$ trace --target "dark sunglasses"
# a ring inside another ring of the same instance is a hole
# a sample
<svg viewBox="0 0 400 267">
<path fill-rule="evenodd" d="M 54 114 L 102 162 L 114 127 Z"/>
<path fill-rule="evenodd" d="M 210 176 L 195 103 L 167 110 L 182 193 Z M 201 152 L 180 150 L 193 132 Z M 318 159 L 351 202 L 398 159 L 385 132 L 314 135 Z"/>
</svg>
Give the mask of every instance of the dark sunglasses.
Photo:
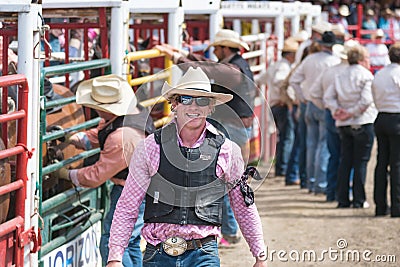
<svg viewBox="0 0 400 267">
<path fill-rule="evenodd" d="M 204 106 L 208 106 L 210 103 L 211 99 L 207 97 L 197 97 L 182 95 L 178 96 L 177 96 L 176 100 L 184 105 L 190 105 L 193 103 L 193 99 L 197 105 L 202 107 Z"/>
</svg>

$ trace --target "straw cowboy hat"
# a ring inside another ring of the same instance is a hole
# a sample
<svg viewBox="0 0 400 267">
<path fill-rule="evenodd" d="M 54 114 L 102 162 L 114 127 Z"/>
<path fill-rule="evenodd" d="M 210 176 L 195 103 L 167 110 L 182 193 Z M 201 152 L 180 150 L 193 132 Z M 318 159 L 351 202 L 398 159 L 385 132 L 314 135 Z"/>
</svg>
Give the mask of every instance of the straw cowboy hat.
<svg viewBox="0 0 400 267">
<path fill-rule="evenodd" d="M 117 75 L 111 74 L 112 75 L 100 76 L 80 83 L 77 89 L 76 96 L 76 103 L 95 109 L 111 113 L 115 115 L 120 116 L 131 114 L 138 114 L 139 112 L 136 106 L 137 104 L 137 99 L 129 83 Z"/>
<path fill-rule="evenodd" d="M 197 97 L 208 97 L 212 98 L 216 100 L 216 105 L 220 105 L 229 101 L 234 97 L 230 94 L 216 93 L 211 92 L 211 84 L 209 79 L 199 66 L 196 68 L 190 67 L 187 71 L 179 80 L 175 86 L 170 86 L 166 81 L 162 88 L 162 95 L 168 99 L 174 95 L 187 95 Z"/>
<path fill-rule="evenodd" d="M 223 29 L 219 31 L 218 31 L 215 36 L 214 42 L 209 45 L 205 50 L 207 50 L 212 46 L 225 46 L 233 48 L 239 48 L 243 47 L 245 50 L 249 51 L 250 49 L 247 43 L 241 40 L 241 39 L 238 33 L 234 31 L 227 29 Z"/>
<path fill-rule="evenodd" d="M 361 45 L 360 44 L 358 41 L 350 39 L 344 43 L 344 45 L 339 44 L 335 44 L 332 48 L 333 54 L 341 58 L 342 59 L 346 59 L 348 58 L 347 53 L 351 48 L 357 45 Z"/>
<path fill-rule="evenodd" d="M 296 52 L 298 49 L 299 45 L 297 41 L 293 38 L 289 38 L 284 41 L 284 45 L 282 49 L 282 52 Z"/>
</svg>

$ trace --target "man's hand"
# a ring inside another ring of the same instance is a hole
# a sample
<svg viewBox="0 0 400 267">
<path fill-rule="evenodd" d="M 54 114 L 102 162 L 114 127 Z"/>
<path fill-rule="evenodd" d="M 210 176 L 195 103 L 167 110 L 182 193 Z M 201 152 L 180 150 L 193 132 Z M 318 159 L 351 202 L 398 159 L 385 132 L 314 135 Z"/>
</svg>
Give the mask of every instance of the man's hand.
<svg viewBox="0 0 400 267">
<path fill-rule="evenodd" d="M 53 172 L 54 176 L 58 178 L 63 180 L 67 180 L 70 181 L 69 172 L 69 170 L 64 167 L 61 167 L 61 168 Z"/>
<path fill-rule="evenodd" d="M 108 267 L 123 267 L 123 266 L 122 262 L 116 261 L 112 261 L 110 262 L 105 266 Z"/>
<path fill-rule="evenodd" d="M 164 53 L 171 61 L 174 53 L 174 52 L 170 47 L 163 45 L 156 45 L 154 48 L 158 50 L 162 53 Z"/>
<path fill-rule="evenodd" d="M 261 261 L 263 260 L 256 259 L 256 263 L 252 266 L 255 267 L 267 267 L 267 262 L 265 261 Z"/>
</svg>

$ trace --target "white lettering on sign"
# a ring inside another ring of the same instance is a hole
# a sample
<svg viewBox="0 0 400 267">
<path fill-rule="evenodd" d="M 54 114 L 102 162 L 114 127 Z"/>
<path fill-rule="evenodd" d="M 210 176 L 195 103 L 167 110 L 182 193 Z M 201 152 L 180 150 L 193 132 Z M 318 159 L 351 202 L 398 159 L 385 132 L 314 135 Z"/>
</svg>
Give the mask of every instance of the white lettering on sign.
<svg viewBox="0 0 400 267">
<path fill-rule="evenodd" d="M 71 241 L 43 256 L 42 257 L 41 262 L 43 263 L 43 267 L 86 267 L 101 266 L 101 257 L 99 249 L 100 238 L 101 232 L 101 222 L 99 221 L 91 227 Z"/>
</svg>

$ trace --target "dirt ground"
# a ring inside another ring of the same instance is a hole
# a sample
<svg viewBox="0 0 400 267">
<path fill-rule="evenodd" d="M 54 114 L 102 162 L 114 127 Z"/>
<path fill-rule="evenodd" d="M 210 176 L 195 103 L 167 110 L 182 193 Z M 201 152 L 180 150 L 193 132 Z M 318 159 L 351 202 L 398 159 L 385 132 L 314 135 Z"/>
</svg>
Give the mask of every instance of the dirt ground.
<svg viewBox="0 0 400 267">
<path fill-rule="evenodd" d="M 267 178 L 262 185 L 256 192 L 256 202 L 262 222 L 265 242 L 268 252 L 268 267 L 283 266 L 372 266 L 376 267 L 391 266 L 400 266 L 400 219 L 388 217 L 374 217 L 373 188 L 373 175 L 376 162 L 376 146 L 372 154 L 368 167 L 366 191 L 367 191 L 367 200 L 372 207 L 365 209 L 336 209 L 337 203 L 326 203 L 325 196 L 309 194 L 307 190 L 301 189 L 297 186 L 284 186 L 284 177 Z M 235 267 L 252 266 L 255 262 L 243 237 L 239 243 L 228 248 L 220 248 L 221 267 Z"/>
</svg>

